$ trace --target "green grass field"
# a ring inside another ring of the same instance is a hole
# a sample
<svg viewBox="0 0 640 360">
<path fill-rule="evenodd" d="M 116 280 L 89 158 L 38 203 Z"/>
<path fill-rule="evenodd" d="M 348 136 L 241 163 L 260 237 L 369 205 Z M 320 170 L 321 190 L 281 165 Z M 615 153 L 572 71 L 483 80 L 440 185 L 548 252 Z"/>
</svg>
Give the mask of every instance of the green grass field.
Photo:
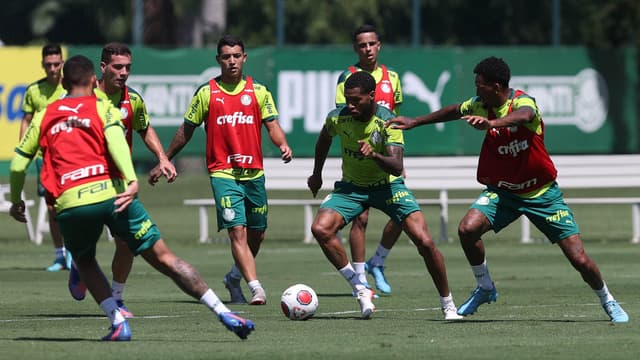
<svg viewBox="0 0 640 360">
<path fill-rule="evenodd" d="M 228 332 L 206 308 L 182 293 L 170 280 L 155 272 L 141 259 L 137 258 L 125 292 L 128 308 L 137 315 L 130 322 L 134 337 L 131 343 L 102 343 L 96 340 L 107 333 L 108 322 L 97 305 L 89 298 L 79 303 L 70 297 L 66 288 L 67 272 L 49 273 L 42 270 L 52 261 L 53 250 L 48 234 L 42 247 L 29 243 L 22 225 L 15 222 L 5 213 L 0 214 L 0 359 L 381 359 L 396 358 L 419 359 L 635 359 L 639 351 L 640 277 L 639 246 L 629 243 L 631 232 L 629 206 L 575 206 L 574 211 L 581 226 L 587 252 L 597 261 L 610 289 L 630 315 L 631 323 L 614 325 L 609 322 L 596 297 L 556 247 L 541 241 L 525 245 L 518 243 L 520 227 L 516 224 L 497 235 L 491 234 L 485 237 L 490 267 L 500 295 L 497 303 L 481 306 L 478 313 L 459 322 L 443 321 L 436 291 L 414 247 L 403 236 L 387 260 L 387 277 L 393 288 L 393 295 L 376 300 L 378 310 L 370 321 L 361 320 L 356 300 L 350 296 L 350 288 L 325 258 L 318 245 L 303 245 L 302 212 L 294 207 L 271 207 L 267 239 L 257 260 L 259 276 L 269 294 L 267 306 L 230 306 L 244 316 L 255 321 L 257 329 L 245 342 Z M 211 196 L 206 176 L 184 176 L 174 185 L 161 184 L 154 188 L 142 184 L 140 197 L 160 227 L 167 242 L 178 255 L 195 265 L 223 300 L 229 299 L 221 281 L 231 264 L 230 252 L 223 233 L 217 233 L 210 244 L 197 244 L 197 212 L 195 208 L 182 206 L 182 199 Z M 279 296 L 286 287 L 300 281 L 315 288 L 320 298 L 319 312 L 312 320 L 300 322 L 287 320 L 280 311 Z M 465 300 L 475 283 L 456 239 L 438 245 L 445 257 L 451 289 L 458 305 Z M 368 233 L 368 253 L 374 250 L 385 219 L 373 211 Z M 108 275 L 113 245 L 102 239 L 98 249 L 98 259 Z M 449 234 L 455 235 L 457 222 L 467 206 L 452 206 Z M 425 208 L 425 216 L 437 239 L 437 208 Z M 306 193 L 280 192 L 269 194 L 273 197 L 293 197 L 310 196 Z M 599 195 L 629 195 L 629 190 L 598 191 Z M 588 190 L 567 192 L 567 196 L 587 196 Z M 26 196 L 31 197 L 33 185 L 30 181 Z M 418 196 L 437 196 L 426 192 Z"/>
</svg>

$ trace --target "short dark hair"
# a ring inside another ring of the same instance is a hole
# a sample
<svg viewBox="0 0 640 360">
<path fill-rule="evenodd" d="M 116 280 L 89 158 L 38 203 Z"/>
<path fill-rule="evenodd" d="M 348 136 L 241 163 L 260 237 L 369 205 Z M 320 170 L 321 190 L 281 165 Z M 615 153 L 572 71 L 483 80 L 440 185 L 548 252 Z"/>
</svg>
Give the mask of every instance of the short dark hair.
<svg viewBox="0 0 640 360">
<path fill-rule="evenodd" d="M 105 45 L 102 50 L 101 57 L 101 61 L 107 64 L 111 62 L 111 57 L 115 55 L 127 55 L 131 56 L 132 54 L 130 49 L 125 43 L 112 42 Z"/>
<path fill-rule="evenodd" d="M 344 84 L 345 91 L 347 89 L 360 88 L 361 93 L 367 93 L 375 91 L 376 85 L 375 79 L 368 72 L 364 71 L 358 71 L 347 78 Z"/>
<path fill-rule="evenodd" d="M 95 75 L 93 63 L 86 57 L 82 55 L 75 55 L 67 60 L 64 64 L 63 69 L 63 83 L 70 86 L 85 86 L 89 84 L 93 75 Z"/>
<path fill-rule="evenodd" d="M 60 45 L 56 43 L 49 43 L 45 45 L 44 45 L 42 49 L 42 58 L 43 58 L 49 55 L 62 55 L 62 51 Z"/>
<path fill-rule="evenodd" d="M 503 59 L 492 56 L 484 59 L 477 64 L 473 70 L 475 74 L 482 75 L 485 81 L 498 83 L 505 87 L 509 87 L 510 75 L 510 69 L 507 63 Z"/>
<path fill-rule="evenodd" d="M 218 42 L 217 46 L 217 50 L 218 56 L 221 52 L 221 48 L 224 46 L 229 46 L 231 47 L 236 46 L 240 46 L 243 52 L 244 52 L 244 45 L 243 41 L 239 38 L 235 36 L 227 34 L 222 36 Z"/>
<path fill-rule="evenodd" d="M 374 25 L 369 24 L 365 24 L 357 28 L 353 33 L 353 41 L 355 44 L 358 35 L 362 33 L 367 33 L 371 32 L 375 33 L 378 38 L 378 40 L 380 40 L 380 36 L 376 29 Z"/>
</svg>

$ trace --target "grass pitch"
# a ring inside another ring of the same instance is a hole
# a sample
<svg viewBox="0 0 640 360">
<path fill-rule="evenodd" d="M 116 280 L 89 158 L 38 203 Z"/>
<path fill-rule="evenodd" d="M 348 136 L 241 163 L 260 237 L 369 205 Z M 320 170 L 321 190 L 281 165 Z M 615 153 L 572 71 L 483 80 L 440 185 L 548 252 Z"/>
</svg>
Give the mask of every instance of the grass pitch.
<svg viewBox="0 0 640 360">
<path fill-rule="evenodd" d="M 380 359 L 396 358 L 417 359 L 634 359 L 639 351 L 640 262 L 638 245 L 630 244 L 629 208 L 625 206 L 599 207 L 582 206 L 573 208 L 582 229 L 587 253 L 597 262 L 610 289 L 631 317 L 630 323 L 614 325 L 609 322 L 596 297 L 556 247 L 541 240 L 533 244 L 518 244 L 519 226 L 515 224 L 501 234 L 485 236 L 489 266 L 499 292 L 498 303 L 481 306 L 476 314 L 458 322 L 444 321 L 440 312 L 437 293 L 414 247 L 403 236 L 388 257 L 386 274 L 393 290 L 392 296 L 383 296 L 375 302 L 378 310 L 368 322 L 360 319 L 359 308 L 347 284 L 327 261 L 317 244 L 304 245 L 301 212 L 293 207 L 271 207 L 267 239 L 257 260 L 258 274 L 269 295 L 267 306 L 229 305 L 232 309 L 253 320 L 257 329 L 245 342 L 225 329 L 205 307 L 182 293 L 171 281 L 153 270 L 140 257 L 136 260 L 125 291 L 127 306 L 137 317 L 130 320 L 134 340 L 129 343 L 103 343 L 97 340 L 108 332 L 108 321 L 90 297 L 81 302 L 72 300 L 66 288 L 68 272 L 48 273 L 43 270 L 52 260 L 53 250 L 48 236 L 42 246 L 31 245 L 26 239 L 23 227 L 4 214 L 0 214 L 0 351 L 2 359 Z M 229 300 L 221 281 L 231 264 L 230 249 L 221 232 L 208 244 L 197 244 L 197 210 L 181 206 L 183 198 L 208 197 L 210 193 L 206 177 L 181 177 L 175 185 L 160 184 L 154 190 L 143 184 L 140 197 L 158 225 L 170 247 L 180 256 L 194 265 L 223 300 Z M 300 282 L 311 285 L 319 295 L 320 305 L 315 317 L 307 321 L 290 321 L 282 315 L 279 304 L 280 293 L 288 286 Z M 456 304 L 462 304 L 476 284 L 458 242 L 454 241 L 438 244 L 445 257 L 450 285 Z M 385 219 L 373 212 L 368 233 L 368 254 L 375 248 Z M 109 278 L 109 266 L 114 246 L 103 239 L 98 245 L 98 258 Z M 467 207 L 451 207 L 449 234 L 455 234 L 455 226 Z M 425 216 L 437 239 L 437 208 L 425 208 Z M 293 193 L 270 194 L 277 197 L 310 195 Z"/>
</svg>

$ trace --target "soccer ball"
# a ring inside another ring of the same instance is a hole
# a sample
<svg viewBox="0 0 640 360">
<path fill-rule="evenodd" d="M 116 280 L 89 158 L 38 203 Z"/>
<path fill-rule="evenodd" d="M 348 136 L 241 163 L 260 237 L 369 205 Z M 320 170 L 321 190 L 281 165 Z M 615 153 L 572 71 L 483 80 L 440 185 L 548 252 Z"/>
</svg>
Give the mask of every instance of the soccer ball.
<svg viewBox="0 0 640 360">
<path fill-rule="evenodd" d="M 281 296 L 281 307 L 283 312 L 286 317 L 292 320 L 305 320 L 311 318 L 315 313 L 318 307 L 318 298 L 314 290 L 309 286 L 302 284 L 296 284 L 286 289 Z"/>
</svg>

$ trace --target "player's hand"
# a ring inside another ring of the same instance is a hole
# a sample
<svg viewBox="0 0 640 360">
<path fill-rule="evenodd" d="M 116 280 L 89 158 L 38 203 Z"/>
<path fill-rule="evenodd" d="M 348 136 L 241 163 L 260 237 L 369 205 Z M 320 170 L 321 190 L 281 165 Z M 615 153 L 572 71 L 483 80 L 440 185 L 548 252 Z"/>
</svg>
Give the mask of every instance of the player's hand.
<svg viewBox="0 0 640 360">
<path fill-rule="evenodd" d="M 373 158 L 375 153 L 368 141 L 362 140 L 358 140 L 358 142 L 360 146 L 359 152 L 363 155 L 364 158 Z"/>
<path fill-rule="evenodd" d="M 479 130 L 486 130 L 490 129 L 490 122 L 491 121 L 486 118 L 481 116 L 472 115 L 468 115 L 462 117 L 468 124 Z"/>
<path fill-rule="evenodd" d="M 292 160 L 293 154 L 292 156 L 292 151 L 288 145 L 284 145 L 280 146 L 281 155 L 281 159 L 282 159 L 284 163 L 288 163 Z"/>
<path fill-rule="evenodd" d="M 313 197 L 315 198 L 319 190 L 322 186 L 323 183 L 321 175 L 317 175 L 313 174 L 312 175 L 308 177 L 307 184 L 312 193 Z"/>
<path fill-rule="evenodd" d="M 416 122 L 415 119 L 403 116 L 398 116 L 394 118 L 389 120 L 385 123 L 385 127 L 390 127 L 393 129 L 398 129 L 407 130 L 412 128 L 416 126 Z"/>
<path fill-rule="evenodd" d="M 128 184 L 126 191 L 116 195 L 115 205 L 117 207 L 115 211 L 118 213 L 124 211 L 133 201 L 138 191 L 139 186 L 137 181 L 133 181 Z"/>
<path fill-rule="evenodd" d="M 175 181 L 177 177 L 177 172 L 174 166 L 168 159 L 164 159 L 159 162 L 159 164 L 150 171 L 148 182 L 152 186 L 156 184 L 163 175 L 166 178 L 168 183 L 171 183 Z"/>
<path fill-rule="evenodd" d="M 11 217 L 20 222 L 25 223 L 27 222 L 26 217 L 26 208 L 25 204 L 23 200 L 20 200 L 20 201 L 11 205 L 10 210 L 9 212 Z"/>
</svg>

